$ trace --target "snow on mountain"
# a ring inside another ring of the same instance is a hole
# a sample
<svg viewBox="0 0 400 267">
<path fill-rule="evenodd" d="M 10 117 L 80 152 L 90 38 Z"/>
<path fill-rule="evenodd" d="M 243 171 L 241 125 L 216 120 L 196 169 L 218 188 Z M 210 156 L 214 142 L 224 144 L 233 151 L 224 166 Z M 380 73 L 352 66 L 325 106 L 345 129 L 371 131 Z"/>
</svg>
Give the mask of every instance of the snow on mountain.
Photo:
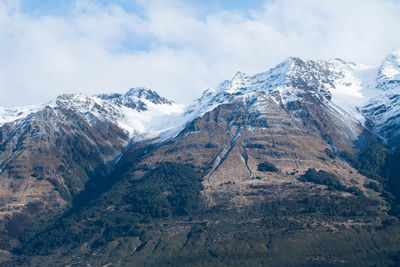
<svg viewBox="0 0 400 267">
<path fill-rule="evenodd" d="M 384 60 L 378 71 L 377 84 L 377 88 L 383 90 L 397 89 L 400 85 L 400 50 L 398 51 L 394 51 L 387 56 Z"/>
<path fill-rule="evenodd" d="M 128 93 L 122 96 L 122 103 L 128 99 L 138 100 L 137 102 L 141 108 L 140 110 L 123 104 L 119 106 L 117 104 L 120 114 L 121 114 L 117 120 L 118 125 L 129 132 L 131 138 L 134 137 L 138 139 L 147 139 L 158 138 L 158 140 L 162 139 L 166 139 L 177 134 L 175 130 L 177 126 L 177 123 L 184 111 L 184 105 L 178 104 L 161 97 L 153 91 L 150 91 L 150 94 L 129 94 L 133 92 L 131 89 Z"/>
<path fill-rule="evenodd" d="M 131 109 L 135 109 L 138 111 L 144 111 L 149 110 L 147 106 L 146 101 L 156 105 L 163 104 L 172 106 L 173 102 L 167 99 L 160 96 L 155 92 L 146 88 L 140 87 L 130 89 L 127 93 L 123 94 L 114 93 L 112 94 L 105 94 L 97 95 L 98 98 L 111 102 L 116 105 L 120 107 L 127 107 Z"/>
<path fill-rule="evenodd" d="M 3 124 L 11 122 L 24 118 L 30 114 L 38 111 L 42 109 L 45 105 L 38 104 L 40 105 L 32 105 L 24 107 L 12 108 L 6 108 L 0 107 L 0 126 L 5 125 Z"/>
<path fill-rule="evenodd" d="M 364 118 L 359 111 L 357 107 L 363 104 L 366 100 L 363 94 L 363 90 L 368 87 L 370 82 L 367 80 L 363 81 L 365 74 L 377 71 L 374 67 L 345 62 L 339 59 L 336 59 L 330 62 L 322 61 L 303 61 L 298 58 L 292 57 L 268 71 L 250 76 L 239 72 L 234 76 L 232 80 L 225 81 L 215 88 L 206 90 L 203 94 L 193 105 L 189 107 L 186 113 L 191 114 L 195 117 L 205 113 L 220 104 L 224 103 L 228 103 L 238 98 L 244 98 L 258 91 L 266 92 L 275 102 L 281 106 L 285 106 L 289 103 L 304 98 L 305 94 L 311 94 L 316 98 L 330 106 L 334 111 L 356 122 L 364 123 Z"/>
<path fill-rule="evenodd" d="M 114 123 L 127 132 L 130 138 L 142 139 L 161 138 L 168 138 L 171 131 L 175 126 L 176 122 L 174 118 L 183 113 L 184 106 L 180 105 L 160 96 L 155 92 L 145 88 L 133 88 L 124 94 L 106 94 L 95 96 L 89 96 L 82 94 L 66 94 L 58 96 L 56 100 L 46 104 L 19 108 L 5 109 L 0 109 L 0 126 L 6 123 L 18 120 L 24 118 L 30 114 L 41 110 L 48 107 L 53 109 L 57 112 L 61 109 L 71 111 L 84 117 L 89 124 L 93 124 L 94 118 Z"/>
<path fill-rule="evenodd" d="M 396 136 L 400 136 L 400 51 L 394 51 L 387 56 L 381 65 L 378 71 L 374 93 L 370 95 L 369 99 L 362 108 L 362 113 L 371 121 L 371 126 L 375 132 L 388 139 L 395 138 Z"/>
<path fill-rule="evenodd" d="M 23 118 L 46 107 L 50 107 L 56 110 L 62 108 L 73 110 L 84 116 L 89 123 L 95 118 L 113 122 L 128 132 L 130 137 L 142 140 L 156 138 L 163 140 L 177 135 L 187 123 L 213 109 L 221 104 L 228 103 L 238 99 L 246 100 L 257 92 L 264 92 L 272 98 L 280 107 L 290 107 L 299 101 L 306 100 L 319 101 L 342 123 L 356 130 L 356 124 L 365 125 L 365 116 L 375 123 L 376 130 L 382 132 L 386 126 L 392 123 L 399 124 L 397 115 L 400 111 L 399 89 L 400 81 L 400 51 L 393 51 L 383 62 L 380 67 L 357 64 L 337 59 L 329 61 L 304 61 L 295 57 L 291 57 L 268 71 L 253 75 L 249 75 L 239 72 L 230 80 L 226 80 L 217 86 L 207 90 L 191 105 L 186 108 L 160 96 L 156 92 L 140 87 L 131 89 L 124 94 L 102 94 L 94 96 L 87 96 L 82 94 L 64 95 L 60 96 L 51 103 L 20 108 L 0 108 L 0 125 Z"/>
<path fill-rule="evenodd" d="M 398 88 L 397 92 L 387 93 L 381 95 L 373 98 L 362 109 L 363 113 L 371 120 L 372 126 L 375 132 L 386 138 L 396 137 L 394 136 L 400 135 L 400 88 Z"/>
</svg>

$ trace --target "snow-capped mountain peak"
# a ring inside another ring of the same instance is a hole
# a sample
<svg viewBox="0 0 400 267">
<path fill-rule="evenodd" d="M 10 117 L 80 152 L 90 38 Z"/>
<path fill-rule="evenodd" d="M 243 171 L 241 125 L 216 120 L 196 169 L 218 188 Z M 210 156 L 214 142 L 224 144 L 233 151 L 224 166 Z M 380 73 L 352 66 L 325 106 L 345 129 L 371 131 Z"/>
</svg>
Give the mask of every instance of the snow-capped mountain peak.
<svg viewBox="0 0 400 267">
<path fill-rule="evenodd" d="M 161 104 L 166 105 L 172 105 L 175 103 L 163 97 L 162 97 L 154 91 L 147 88 L 141 87 L 135 87 L 137 88 L 132 88 L 124 94 L 119 94 L 115 93 L 109 94 L 102 94 L 95 96 L 101 99 L 111 102 L 120 107 L 124 106 L 132 109 L 136 109 L 138 111 L 144 111 L 148 110 L 148 105 L 154 104 L 157 105 Z"/>
<path fill-rule="evenodd" d="M 75 114 L 83 118 L 91 125 L 98 120 L 115 124 L 127 132 L 130 138 L 147 139 L 152 138 L 156 138 L 162 135 L 164 139 L 169 135 L 165 133 L 171 131 L 176 125 L 174 120 L 175 116 L 183 113 L 184 105 L 180 105 L 160 96 L 155 92 L 146 88 L 133 88 L 124 94 L 115 93 L 90 96 L 81 93 L 75 94 L 64 94 L 59 96 L 53 101 L 46 104 L 17 108 L 0 108 L 0 126 L 6 123 L 17 121 L 46 108 L 52 108 L 57 115 L 67 111 L 72 114 Z"/>
<path fill-rule="evenodd" d="M 226 103 L 232 101 L 233 99 L 245 97 L 246 95 L 261 91 L 266 93 L 279 105 L 284 106 L 289 103 L 308 97 L 314 98 L 324 102 L 331 102 L 345 111 L 351 114 L 355 113 L 355 105 L 347 102 L 356 102 L 358 105 L 363 97 L 361 92 L 363 87 L 362 81 L 357 76 L 355 72 L 360 71 L 362 67 L 353 63 L 349 63 L 339 59 L 334 60 L 329 62 L 325 61 L 305 61 L 296 57 L 290 57 L 275 67 L 265 72 L 253 75 L 247 75 L 238 71 L 231 80 L 227 80 L 220 84 L 215 88 L 208 89 L 203 94 L 187 111 L 192 112 L 195 110 L 201 114 L 222 103 Z"/>
<path fill-rule="evenodd" d="M 362 108 L 363 114 L 370 119 L 373 130 L 391 142 L 398 142 L 394 139 L 400 139 L 400 50 L 395 50 L 386 57 L 380 67 L 377 73 L 375 90 L 373 95 L 369 99 L 367 103 Z"/>
<path fill-rule="evenodd" d="M 172 104 L 173 102 L 163 97 L 162 97 L 156 92 L 147 88 L 143 87 L 135 87 L 137 88 L 132 88 L 127 92 L 124 95 L 124 97 L 136 98 L 137 99 L 147 100 L 155 104 Z"/>
<path fill-rule="evenodd" d="M 249 77 L 245 74 L 241 72 L 237 72 L 231 81 L 229 87 L 225 89 L 225 92 L 232 94 L 238 93 L 245 88 L 247 82 Z"/>
<path fill-rule="evenodd" d="M 311 127 L 309 119 L 309 112 L 317 107 L 321 108 L 320 113 L 330 117 L 331 122 L 341 129 L 343 136 L 343 140 L 355 140 L 361 132 L 365 123 L 365 119 L 359 108 L 369 99 L 364 94 L 366 89 L 371 90 L 370 86 L 374 84 L 375 78 L 365 79 L 371 75 L 376 78 L 376 67 L 352 63 L 337 59 L 329 61 L 305 61 L 296 57 L 290 57 L 270 70 L 254 75 L 247 75 L 238 71 L 231 80 L 227 80 L 215 87 L 207 90 L 186 110 L 185 115 L 188 122 L 200 116 L 220 105 L 239 100 L 245 104 L 252 103 L 263 94 L 271 99 L 279 106 L 288 112 L 300 122 Z M 262 105 L 255 105 L 256 109 Z"/>
<path fill-rule="evenodd" d="M 298 102 L 305 101 L 312 103 L 321 103 L 334 112 L 351 120 L 353 124 L 359 122 L 364 123 L 364 116 L 374 119 L 372 115 L 381 105 L 385 106 L 385 110 L 393 110 L 387 105 L 397 98 L 400 81 L 400 51 L 393 51 L 383 62 L 379 69 L 374 66 L 363 65 L 336 59 L 329 61 L 313 60 L 305 61 L 296 57 L 290 57 L 270 70 L 254 75 L 248 75 L 238 71 L 231 80 L 227 80 L 214 87 L 203 92 L 202 96 L 186 109 L 182 106 L 162 97 L 154 91 L 143 87 L 136 87 L 129 90 L 125 93 L 115 93 L 90 96 L 82 94 L 68 94 L 59 96 L 55 101 L 44 105 L 39 105 L 21 108 L 0 109 L 0 125 L 23 118 L 46 107 L 71 110 L 82 115 L 91 123 L 94 118 L 113 122 L 128 132 L 130 137 L 151 138 L 163 135 L 167 137 L 178 133 L 186 123 L 222 104 L 229 103 L 238 99 L 245 99 L 261 92 L 270 97 L 275 103 L 284 108 L 291 107 L 299 107 Z M 358 110 L 364 106 L 363 113 Z"/>
<path fill-rule="evenodd" d="M 377 81 L 377 88 L 381 89 L 382 90 L 388 90 L 396 88 L 400 85 L 400 50 L 395 50 L 386 57 L 380 67 L 378 72 Z"/>
<path fill-rule="evenodd" d="M 45 105 L 39 104 L 37 105 L 32 105 L 23 107 L 11 108 L 6 108 L 0 107 L 0 126 L 5 125 L 3 124 L 11 122 L 24 118 L 30 114 L 38 111 L 42 109 Z"/>
</svg>

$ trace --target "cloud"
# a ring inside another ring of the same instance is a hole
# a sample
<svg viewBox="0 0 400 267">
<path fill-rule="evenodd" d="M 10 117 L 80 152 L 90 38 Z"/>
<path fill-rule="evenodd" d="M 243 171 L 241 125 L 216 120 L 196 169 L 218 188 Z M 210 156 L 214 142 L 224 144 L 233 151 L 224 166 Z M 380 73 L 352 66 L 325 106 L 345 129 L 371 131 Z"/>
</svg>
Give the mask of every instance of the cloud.
<svg viewBox="0 0 400 267">
<path fill-rule="evenodd" d="M 141 11 L 127 10 L 117 4 L 102 4 L 87 0 L 77 0 L 62 14 L 37 14 L 23 11 L 17 1 L 0 0 L 0 106 L 15 106 L 47 101 L 62 93 L 81 92 L 91 94 L 106 92 L 122 92 L 134 86 L 145 86 L 155 89 L 161 94 L 177 101 L 187 103 L 208 87 L 231 77 L 238 70 L 249 73 L 263 72 L 291 55 L 309 59 L 328 59 L 336 57 L 363 63 L 378 64 L 387 53 L 400 46 L 400 36 L 396 33 L 400 26 L 400 5 L 398 1 L 373 0 L 331 1 L 303 0 L 270 0 L 254 9 L 209 9 L 205 6 L 177 0 L 156 1 L 152 0 L 140 0 Z"/>
</svg>

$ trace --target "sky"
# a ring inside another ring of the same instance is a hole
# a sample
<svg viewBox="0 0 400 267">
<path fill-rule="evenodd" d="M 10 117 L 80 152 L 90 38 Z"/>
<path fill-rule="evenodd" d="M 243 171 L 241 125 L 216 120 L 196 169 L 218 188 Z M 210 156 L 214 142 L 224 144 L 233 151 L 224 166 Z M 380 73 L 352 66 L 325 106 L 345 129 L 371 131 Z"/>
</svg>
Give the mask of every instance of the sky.
<svg viewBox="0 0 400 267">
<path fill-rule="evenodd" d="M 0 0 L 0 106 L 6 107 L 45 103 L 64 93 L 76 93 L 95 94 L 113 92 L 122 93 L 133 87 L 144 86 L 155 90 L 161 95 L 180 103 L 189 103 L 204 90 L 232 77 L 238 71 L 253 74 L 265 71 L 291 56 L 297 56 L 305 60 L 341 58 L 350 61 L 378 65 L 389 52 L 400 47 L 400 0 L 249 0 L 245 1 L 233 0 L 75 0 Z"/>
</svg>

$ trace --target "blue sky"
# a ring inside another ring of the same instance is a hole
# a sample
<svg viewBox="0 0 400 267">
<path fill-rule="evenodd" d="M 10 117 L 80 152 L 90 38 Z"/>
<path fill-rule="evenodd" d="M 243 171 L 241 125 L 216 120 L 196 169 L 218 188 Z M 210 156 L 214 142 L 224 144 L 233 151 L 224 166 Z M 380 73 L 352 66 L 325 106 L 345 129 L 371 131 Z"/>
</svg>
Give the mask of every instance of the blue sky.
<svg viewBox="0 0 400 267">
<path fill-rule="evenodd" d="M 400 2 L 396 0 L 338 0 L 332 1 L 310 0 L 250 0 L 246 1 L 232 0 L 217 1 L 173 0 L 45 0 L 0 0 L 0 96 L 0 106 L 18 106 L 50 101 L 62 93 L 80 93 L 92 94 L 127 91 L 130 87 L 145 86 L 157 91 L 162 95 L 181 103 L 189 103 L 204 90 L 232 77 L 238 71 L 252 74 L 265 71 L 291 56 L 296 56 L 306 59 L 330 59 L 338 57 L 346 60 L 378 65 L 391 50 L 400 48 L 400 35 L 396 33 L 400 27 Z"/>
<path fill-rule="evenodd" d="M 204 16 L 213 12 L 224 11 L 236 11 L 245 14 L 250 11 L 262 8 L 266 1 L 264 0 L 249 0 L 245 1 L 241 0 L 205 0 L 201 1 L 195 0 L 184 0 L 185 4 L 198 8 Z M 61 16 L 66 16 L 73 8 L 76 3 L 76 0 L 21 0 L 20 3 L 21 7 L 21 11 L 32 16 L 56 15 Z M 128 12 L 131 12 L 139 15 L 143 14 L 144 10 L 143 6 L 146 1 L 140 0 L 93 0 L 93 2 L 104 7 L 112 5 L 116 5 L 121 7 Z"/>
<path fill-rule="evenodd" d="M 186 3 L 204 8 L 210 11 L 214 10 L 242 10 L 258 8 L 266 2 L 263 0 L 249 0 L 245 1 L 241 0 L 204 0 L 200 1 L 196 0 L 185 0 Z M 70 8 L 76 2 L 73 0 L 21 0 L 21 6 L 24 11 L 29 13 L 44 14 L 60 14 L 64 13 L 66 9 Z M 96 0 L 95 2 L 104 6 L 111 5 L 118 5 L 129 11 L 138 12 L 142 11 L 140 1 L 130 0 Z"/>
<path fill-rule="evenodd" d="M 74 5 L 76 1 L 72 0 L 23 0 L 19 3 L 21 4 L 21 9 L 25 12 L 34 15 L 65 15 L 66 11 L 70 9 Z M 129 11 L 137 12 L 140 11 L 140 5 L 137 1 L 117 0 L 112 1 L 106 0 L 97 0 L 92 2 L 105 6 L 112 4 L 114 5 L 118 5 Z"/>
</svg>

